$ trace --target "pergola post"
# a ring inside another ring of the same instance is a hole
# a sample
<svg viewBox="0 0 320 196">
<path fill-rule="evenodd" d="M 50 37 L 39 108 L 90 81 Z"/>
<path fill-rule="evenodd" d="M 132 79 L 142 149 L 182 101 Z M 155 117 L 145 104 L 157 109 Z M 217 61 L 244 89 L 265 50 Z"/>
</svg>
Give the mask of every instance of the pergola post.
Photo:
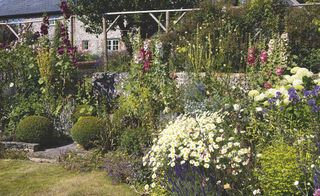
<svg viewBox="0 0 320 196">
<path fill-rule="evenodd" d="M 70 28 L 71 39 L 71 46 L 74 47 L 74 37 L 75 23 L 75 16 L 71 16 L 70 21 L 71 30 Z"/>
<path fill-rule="evenodd" d="M 170 17 L 170 12 L 168 11 L 166 11 L 166 27 L 165 25 L 166 29 L 166 33 L 170 32 L 169 31 Z"/>
<path fill-rule="evenodd" d="M 106 17 L 107 16 L 103 15 L 102 19 L 103 27 L 103 31 L 102 29 L 103 33 L 103 57 L 104 63 L 107 67 L 108 55 L 107 39 L 107 32 L 108 34 L 107 29 Z"/>
</svg>

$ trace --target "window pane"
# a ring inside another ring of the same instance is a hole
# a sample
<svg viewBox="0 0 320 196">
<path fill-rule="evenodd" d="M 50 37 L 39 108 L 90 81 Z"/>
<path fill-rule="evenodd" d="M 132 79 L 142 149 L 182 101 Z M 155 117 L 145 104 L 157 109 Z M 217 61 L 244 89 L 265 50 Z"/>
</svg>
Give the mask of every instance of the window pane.
<svg viewBox="0 0 320 196">
<path fill-rule="evenodd" d="M 89 48 L 89 41 L 87 40 L 83 40 L 82 43 L 82 49 L 84 50 L 88 50 Z"/>
<path fill-rule="evenodd" d="M 119 44 L 118 40 L 114 40 L 113 43 L 113 50 L 118 50 L 118 46 Z"/>
</svg>

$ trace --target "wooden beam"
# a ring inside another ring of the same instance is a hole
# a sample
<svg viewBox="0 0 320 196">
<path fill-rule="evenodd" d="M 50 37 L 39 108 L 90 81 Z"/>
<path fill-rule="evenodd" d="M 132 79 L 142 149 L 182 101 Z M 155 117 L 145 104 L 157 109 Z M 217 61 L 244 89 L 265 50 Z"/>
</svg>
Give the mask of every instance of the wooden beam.
<svg viewBox="0 0 320 196">
<path fill-rule="evenodd" d="M 110 30 L 118 20 L 120 17 L 120 15 L 118 15 L 114 21 L 110 24 L 106 31 L 109 32 Z"/>
<path fill-rule="evenodd" d="M 157 23 L 166 33 L 167 31 L 167 30 L 165 26 L 163 26 L 163 24 L 151 13 L 148 14 L 157 22 Z"/>
<path fill-rule="evenodd" d="M 104 16 L 102 18 L 103 28 L 102 32 L 103 34 L 103 57 L 104 63 L 106 66 L 107 68 L 108 54 L 107 39 L 107 26 L 106 17 Z"/>
<path fill-rule="evenodd" d="M 182 18 L 186 15 L 187 12 L 185 12 L 175 21 L 174 22 L 175 25 L 180 22 Z"/>
<path fill-rule="evenodd" d="M 75 25 L 75 21 L 76 17 L 75 16 L 71 16 L 70 21 L 70 29 L 71 27 L 70 32 L 71 36 L 70 34 L 71 39 L 70 42 L 71 40 L 71 45 L 73 48 L 74 44 L 74 37 Z"/>
<path fill-rule="evenodd" d="M 168 10 L 166 13 L 166 33 L 170 32 L 169 31 L 170 19 L 170 13 Z"/>
<path fill-rule="evenodd" d="M 33 24 L 34 23 L 28 23 L 27 28 L 26 26 L 26 30 L 29 30 Z"/>
<path fill-rule="evenodd" d="M 6 25 L 8 29 L 16 36 L 18 40 L 20 39 L 19 36 L 15 31 L 10 25 L 6 24 L 5 27 Z"/>
<path fill-rule="evenodd" d="M 136 14 L 141 14 L 158 13 L 175 12 L 181 12 L 194 11 L 198 11 L 201 9 L 199 8 L 195 8 L 193 9 L 176 9 L 160 10 L 153 10 L 137 11 L 133 11 L 117 12 L 106 13 L 103 15 L 119 15 Z"/>
<path fill-rule="evenodd" d="M 14 22 L 0 22 L 0 25 L 8 25 L 6 24 L 11 25 L 17 25 L 21 24 L 34 23 L 40 23 L 44 21 L 42 20 L 38 20 L 38 19 L 36 20 L 29 20 Z M 49 19 L 49 21 L 63 20 L 65 18 L 59 17 L 61 18 L 53 19 Z"/>
</svg>

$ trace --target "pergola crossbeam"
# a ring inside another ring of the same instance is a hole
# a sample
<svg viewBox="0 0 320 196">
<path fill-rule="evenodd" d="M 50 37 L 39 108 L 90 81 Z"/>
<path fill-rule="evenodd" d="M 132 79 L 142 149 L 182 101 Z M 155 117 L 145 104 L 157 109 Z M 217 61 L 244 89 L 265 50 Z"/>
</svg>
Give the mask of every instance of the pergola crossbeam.
<svg viewBox="0 0 320 196">
<path fill-rule="evenodd" d="M 15 31 L 10 25 L 6 24 L 5 26 L 15 35 L 18 40 L 20 39 L 19 36 Z"/>
<path fill-rule="evenodd" d="M 180 22 L 182 18 L 186 15 L 187 12 L 183 12 L 181 16 L 175 21 L 174 20 L 174 24 L 176 24 Z"/>
<path fill-rule="evenodd" d="M 106 31 L 109 32 L 110 30 L 118 20 L 120 17 L 120 15 L 118 15 L 114 21 L 110 24 Z"/>
<path fill-rule="evenodd" d="M 105 13 L 104 15 L 108 16 L 115 15 L 119 15 L 136 14 L 141 14 L 158 13 L 175 12 L 183 12 L 194 11 L 198 11 L 201 9 L 199 8 L 194 8 L 192 9 L 176 9 L 160 10 L 153 10 L 137 11 L 131 11 L 117 12 Z"/>
<path fill-rule="evenodd" d="M 149 13 L 149 14 L 161 28 L 162 28 L 166 33 L 168 29 L 155 17 L 152 13 Z"/>
</svg>

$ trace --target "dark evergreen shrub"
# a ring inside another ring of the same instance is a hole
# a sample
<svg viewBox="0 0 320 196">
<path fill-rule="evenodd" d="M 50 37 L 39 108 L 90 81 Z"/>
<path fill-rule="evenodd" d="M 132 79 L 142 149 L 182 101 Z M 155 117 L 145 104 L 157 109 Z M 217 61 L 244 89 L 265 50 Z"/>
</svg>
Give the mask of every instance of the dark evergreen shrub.
<svg viewBox="0 0 320 196">
<path fill-rule="evenodd" d="M 33 143 L 38 143 L 45 146 L 52 144 L 54 136 L 54 128 L 53 124 L 48 118 L 40 116 L 29 116 L 20 121 L 20 122 L 17 127 L 15 135 L 16 135 L 16 139 L 19 141 Z"/>
</svg>

